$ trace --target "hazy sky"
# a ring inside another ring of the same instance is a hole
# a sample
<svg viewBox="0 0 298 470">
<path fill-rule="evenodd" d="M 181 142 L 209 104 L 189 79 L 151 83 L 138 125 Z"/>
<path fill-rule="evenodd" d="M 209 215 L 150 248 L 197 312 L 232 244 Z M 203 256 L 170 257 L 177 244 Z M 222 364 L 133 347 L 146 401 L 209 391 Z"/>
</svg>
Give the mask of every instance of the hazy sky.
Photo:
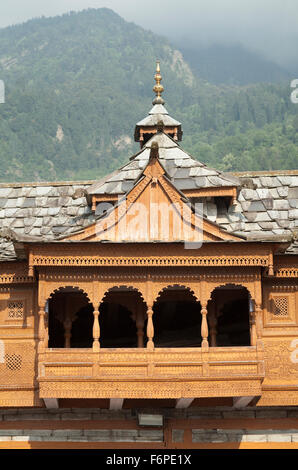
<svg viewBox="0 0 298 470">
<path fill-rule="evenodd" d="M 252 49 L 260 51 L 270 58 L 284 64 L 290 64 L 297 61 L 298 31 L 298 0 L 146 0 L 11 0 L 3 2 L 0 8 L 0 27 L 22 22 L 34 17 L 43 16 L 54 16 L 72 10 L 81 10 L 87 8 L 97 8 L 104 7 L 111 8 L 125 19 L 136 23 L 145 28 L 179 41 L 186 40 L 194 44 L 201 44 L 213 42 L 232 43 L 239 42 Z"/>
</svg>

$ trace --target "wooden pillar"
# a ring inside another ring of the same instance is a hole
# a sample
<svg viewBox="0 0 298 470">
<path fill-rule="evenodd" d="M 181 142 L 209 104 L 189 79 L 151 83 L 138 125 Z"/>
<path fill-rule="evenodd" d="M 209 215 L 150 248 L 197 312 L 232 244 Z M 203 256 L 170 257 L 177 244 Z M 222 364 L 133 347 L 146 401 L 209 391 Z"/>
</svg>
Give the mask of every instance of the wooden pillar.
<svg viewBox="0 0 298 470">
<path fill-rule="evenodd" d="M 71 334 L 72 324 L 73 322 L 71 317 L 70 316 L 69 312 L 66 312 L 66 317 L 64 321 L 64 330 L 65 330 L 64 334 L 65 342 L 64 347 L 66 348 L 70 348 L 71 346 L 70 341 L 71 343 Z"/>
<path fill-rule="evenodd" d="M 147 345 L 147 349 L 153 350 L 154 349 L 154 345 L 153 340 L 154 335 L 153 316 L 153 310 L 152 305 L 148 305 L 147 312 L 147 316 L 148 320 L 147 325 L 147 336 L 148 340 Z"/>
<path fill-rule="evenodd" d="M 39 310 L 38 312 L 39 318 L 38 337 L 38 351 L 39 353 L 44 351 L 46 345 L 45 344 L 45 314 L 46 314 L 44 306 L 39 306 Z"/>
<path fill-rule="evenodd" d="M 100 344 L 99 340 L 100 336 L 99 314 L 99 310 L 97 309 L 95 309 L 93 313 L 94 314 L 93 333 L 93 351 L 98 352 L 100 349 Z"/>
<path fill-rule="evenodd" d="M 256 345 L 256 333 L 255 316 L 255 312 L 251 312 L 250 317 L 250 323 L 251 341 L 251 345 L 254 346 Z"/>
<path fill-rule="evenodd" d="M 264 346 L 262 338 L 262 308 L 261 304 L 257 303 L 256 302 L 255 311 L 256 335 L 256 346 L 258 362 L 258 373 L 262 375 L 265 375 L 264 351 Z"/>
<path fill-rule="evenodd" d="M 250 328 L 251 344 L 252 346 L 256 346 L 257 339 L 256 334 L 256 313 L 254 303 L 251 299 L 250 301 Z"/>
<path fill-rule="evenodd" d="M 260 304 L 256 304 L 255 309 L 255 317 L 256 335 L 256 341 L 259 346 L 263 346 L 262 337 L 262 308 Z"/>
<path fill-rule="evenodd" d="M 200 305 L 202 305 L 201 313 L 202 317 L 201 329 L 202 343 L 201 345 L 202 349 L 208 349 L 209 346 L 208 341 L 208 332 L 207 313 L 207 302 L 204 302 Z"/>
<path fill-rule="evenodd" d="M 274 263 L 273 252 L 271 251 L 269 255 L 269 259 L 268 274 L 270 276 L 274 276 Z"/>
</svg>

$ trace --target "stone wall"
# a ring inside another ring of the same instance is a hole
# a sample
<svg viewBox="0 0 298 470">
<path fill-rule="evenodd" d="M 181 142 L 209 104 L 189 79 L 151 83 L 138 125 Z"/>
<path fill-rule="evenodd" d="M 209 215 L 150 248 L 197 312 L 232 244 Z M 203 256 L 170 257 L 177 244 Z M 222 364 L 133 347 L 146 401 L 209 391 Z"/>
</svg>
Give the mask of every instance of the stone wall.
<svg viewBox="0 0 298 470">
<path fill-rule="evenodd" d="M 221 408 L 191 408 L 183 410 L 164 409 L 142 410 L 142 412 L 163 414 L 165 421 L 164 428 L 139 427 L 135 410 L 113 411 L 93 408 L 75 409 L 4 409 L 0 410 L 0 443 L 25 442 L 29 443 L 40 442 L 49 443 L 53 442 L 94 443 L 133 443 L 139 446 L 151 444 L 160 448 L 178 448 L 199 447 L 204 444 L 215 444 L 244 443 L 293 443 L 293 447 L 298 447 L 298 416 L 298 407 L 278 408 L 250 408 L 239 410 L 228 407 Z"/>
</svg>

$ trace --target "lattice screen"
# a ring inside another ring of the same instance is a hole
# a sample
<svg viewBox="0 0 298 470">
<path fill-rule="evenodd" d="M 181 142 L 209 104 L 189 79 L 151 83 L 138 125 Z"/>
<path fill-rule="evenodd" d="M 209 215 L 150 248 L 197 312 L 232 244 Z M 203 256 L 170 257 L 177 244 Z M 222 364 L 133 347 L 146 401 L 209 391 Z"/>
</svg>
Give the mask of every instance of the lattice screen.
<svg viewBox="0 0 298 470">
<path fill-rule="evenodd" d="M 32 386 L 37 373 L 36 366 L 36 354 L 34 342 L 17 342 L 19 341 L 12 342 L 4 340 L 4 361 L 0 365 L 0 384 L 7 386 L 10 385 L 25 385 Z"/>
<path fill-rule="evenodd" d="M 273 302 L 273 313 L 275 317 L 288 317 L 289 315 L 289 306 L 288 297 L 274 297 Z"/>
<path fill-rule="evenodd" d="M 6 354 L 5 357 L 5 364 L 7 369 L 12 370 L 20 370 L 22 367 L 22 356 L 18 354 Z"/>
<path fill-rule="evenodd" d="M 8 302 L 8 318 L 11 319 L 22 319 L 24 315 L 24 303 L 21 301 L 12 301 Z"/>
</svg>

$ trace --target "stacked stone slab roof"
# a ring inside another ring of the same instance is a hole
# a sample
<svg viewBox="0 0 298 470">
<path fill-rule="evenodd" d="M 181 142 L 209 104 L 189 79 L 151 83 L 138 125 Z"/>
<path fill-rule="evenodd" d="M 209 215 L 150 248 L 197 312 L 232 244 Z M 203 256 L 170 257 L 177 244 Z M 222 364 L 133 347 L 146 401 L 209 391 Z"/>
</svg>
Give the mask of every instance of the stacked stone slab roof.
<svg viewBox="0 0 298 470">
<path fill-rule="evenodd" d="M 297 235 L 298 229 L 298 170 L 291 171 L 257 172 L 233 173 L 239 178 L 242 186 L 236 202 L 227 213 L 224 207 L 222 211 L 218 210 L 216 216 L 216 222 L 225 228 L 230 231 L 236 232 L 250 239 L 264 239 L 271 240 L 275 235 L 284 236 Z M 298 253 L 298 241 L 294 241 L 287 253 Z"/>
<path fill-rule="evenodd" d="M 269 240 L 278 235 L 289 235 L 298 231 L 298 171 L 279 171 L 270 173 L 262 172 L 255 172 L 231 174 L 230 177 L 236 178 L 240 185 L 237 202 L 227 211 L 225 204 L 217 209 L 214 203 L 205 201 L 205 216 L 213 222 L 217 223 L 229 231 L 243 235 L 250 239 L 258 239 Z M 72 197 L 77 190 L 91 190 L 97 183 L 93 181 L 78 182 L 32 183 L 0 184 L 0 234 L 7 233 L 7 229 L 12 229 L 20 238 L 24 235 L 49 239 L 55 239 L 83 228 L 93 222 L 96 217 L 88 204 L 85 195 L 76 199 Z M 16 258 L 12 242 L 3 237 L 0 241 L 0 261 L 10 261 Z M 294 242 L 286 253 L 298 253 L 298 243 Z M 207 167 L 198 162 L 197 166 L 192 167 L 207 171 Z M 140 160 L 133 159 L 132 163 L 140 162 L 146 164 Z M 175 176 L 175 169 L 173 165 L 171 174 Z M 172 175 L 172 181 L 180 189 L 178 185 Z M 178 166 L 176 171 L 180 171 L 184 167 Z"/>
<path fill-rule="evenodd" d="M 159 147 L 159 159 L 172 182 L 179 190 L 183 192 L 183 190 L 224 186 L 230 187 L 240 185 L 239 179 L 231 175 L 227 175 L 215 169 L 209 168 L 204 164 L 196 160 L 181 148 L 177 142 L 163 132 L 160 132 L 152 137 L 136 155 L 132 157 L 130 162 L 124 166 L 117 172 L 115 172 L 109 177 L 96 183 L 89 188 L 88 192 L 93 195 L 106 194 L 124 194 L 133 188 L 136 182 L 140 177 L 149 160 L 150 150 L 152 142 L 157 142 Z"/>
<path fill-rule="evenodd" d="M 77 189 L 86 189 L 92 182 L 62 182 L 60 183 L 26 183 L 22 184 L 18 183 L 0 184 L 0 233 L 7 232 L 7 229 L 13 230 L 15 234 L 20 236 L 27 235 L 35 237 L 55 238 L 64 233 L 69 233 L 89 224 L 95 219 L 85 197 L 74 199 L 71 197 Z M 0 260 L 4 261 L 15 259 L 15 254 L 12 243 L 3 238 L 0 241 Z"/>
<path fill-rule="evenodd" d="M 137 127 L 146 126 L 152 126 L 152 127 L 157 125 L 159 121 L 163 122 L 164 126 L 181 126 L 181 123 L 176 120 L 170 116 L 169 116 L 168 112 L 165 107 L 161 104 L 155 104 L 148 114 L 148 116 L 143 119 L 136 124 Z"/>
</svg>

